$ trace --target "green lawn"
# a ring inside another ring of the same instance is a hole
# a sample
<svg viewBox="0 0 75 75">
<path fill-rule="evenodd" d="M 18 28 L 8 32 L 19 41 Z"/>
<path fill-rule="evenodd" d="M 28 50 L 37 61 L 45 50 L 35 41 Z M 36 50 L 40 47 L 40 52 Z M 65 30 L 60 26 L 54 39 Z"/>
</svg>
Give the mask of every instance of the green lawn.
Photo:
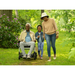
<svg viewBox="0 0 75 75">
<path fill-rule="evenodd" d="M 30 59 L 22 59 L 18 60 L 18 49 L 6 49 L 0 48 L 0 65 L 75 65 L 75 57 L 74 57 L 70 59 L 68 59 L 68 54 L 70 50 L 71 46 L 71 44 L 65 45 L 67 46 L 62 46 L 61 44 L 63 43 L 63 39 L 64 39 L 69 36 L 68 32 L 67 34 L 64 32 L 60 32 L 59 37 L 56 41 L 56 45 L 57 59 L 55 60 L 53 60 L 53 51 L 51 47 L 51 59 L 52 57 L 51 62 L 47 61 L 48 60 L 47 49 L 47 45 L 45 40 L 44 47 L 43 60 L 40 60 L 38 56 L 36 60 Z M 34 29 L 30 29 L 35 32 L 36 32 L 36 29 L 32 30 Z M 37 48 L 37 43 L 36 46 Z M 37 50 L 36 51 L 37 53 Z"/>
</svg>

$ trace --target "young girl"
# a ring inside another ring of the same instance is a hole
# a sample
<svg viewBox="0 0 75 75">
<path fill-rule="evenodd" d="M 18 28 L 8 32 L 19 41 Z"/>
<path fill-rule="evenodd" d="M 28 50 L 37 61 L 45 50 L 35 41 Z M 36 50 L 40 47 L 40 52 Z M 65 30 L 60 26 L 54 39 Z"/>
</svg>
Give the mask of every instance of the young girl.
<svg viewBox="0 0 75 75">
<path fill-rule="evenodd" d="M 42 58 L 43 60 L 43 49 L 44 43 L 43 32 L 40 30 L 42 30 L 42 26 L 40 25 L 38 25 L 37 28 L 38 32 L 35 33 L 36 40 L 38 41 L 38 54 L 41 60 Z M 41 50 L 41 54 L 40 56 L 40 52 Z"/>
</svg>

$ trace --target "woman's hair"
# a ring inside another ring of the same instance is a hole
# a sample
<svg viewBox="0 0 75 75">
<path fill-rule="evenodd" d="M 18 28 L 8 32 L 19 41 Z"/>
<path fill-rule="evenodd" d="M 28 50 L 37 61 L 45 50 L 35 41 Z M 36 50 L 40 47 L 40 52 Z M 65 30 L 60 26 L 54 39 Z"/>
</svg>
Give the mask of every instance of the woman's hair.
<svg viewBox="0 0 75 75">
<path fill-rule="evenodd" d="M 37 28 L 37 30 L 39 26 L 40 26 L 42 30 L 42 26 L 40 25 L 38 25 Z"/>
<path fill-rule="evenodd" d="M 49 18 L 49 16 L 45 16 L 45 17 Z M 44 17 L 41 18 L 41 19 L 42 20 Z"/>
</svg>

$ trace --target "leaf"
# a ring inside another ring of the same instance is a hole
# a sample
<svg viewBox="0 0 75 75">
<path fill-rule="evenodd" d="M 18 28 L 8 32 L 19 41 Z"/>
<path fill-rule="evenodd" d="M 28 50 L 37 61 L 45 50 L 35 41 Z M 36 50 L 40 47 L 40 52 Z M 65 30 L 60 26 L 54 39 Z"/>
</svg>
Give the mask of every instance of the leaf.
<svg viewBox="0 0 75 75">
<path fill-rule="evenodd" d="M 75 46 L 74 49 L 73 47 L 69 53 L 69 58 L 67 59 L 71 59 L 70 58 L 75 56 Z"/>
</svg>

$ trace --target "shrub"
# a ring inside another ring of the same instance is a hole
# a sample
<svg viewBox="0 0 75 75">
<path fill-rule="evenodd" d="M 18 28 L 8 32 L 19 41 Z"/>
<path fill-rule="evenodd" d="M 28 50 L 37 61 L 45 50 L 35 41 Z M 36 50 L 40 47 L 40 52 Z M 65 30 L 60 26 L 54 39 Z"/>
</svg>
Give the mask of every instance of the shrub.
<svg viewBox="0 0 75 75">
<path fill-rule="evenodd" d="M 19 32 L 21 32 L 21 29 L 22 27 L 20 23 L 17 19 L 18 18 L 15 18 L 11 21 L 10 22 L 9 17 L 4 14 L 0 16 L 0 47 L 7 48 L 16 48 L 18 45 L 18 40 Z"/>
</svg>

